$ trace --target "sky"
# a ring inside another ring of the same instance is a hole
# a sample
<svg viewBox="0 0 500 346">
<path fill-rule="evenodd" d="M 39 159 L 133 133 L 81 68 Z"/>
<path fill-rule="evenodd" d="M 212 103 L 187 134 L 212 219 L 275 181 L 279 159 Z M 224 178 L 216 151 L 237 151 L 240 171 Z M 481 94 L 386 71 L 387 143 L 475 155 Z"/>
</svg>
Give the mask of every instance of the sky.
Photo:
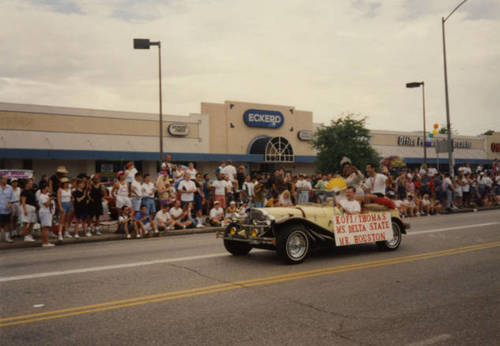
<svg viewBox="0 0 500 346">
<path fill-rule="evenodd" d="M 435 123 L 446 125 L 441 18 L 448 15 L 461 0 L 181 0 L 1 0 L 0 6 L 0 102 L 9 102 L 154 113 L 158 111 L 158 56 L 156 46 L 149 51 L 132 49 L 133 38 L 148 38 L 162 43 L 163 113 L 181 115 L 200 112 L 200 102 L 242 101 L 293 106 L 297 109 L 313 111 L 314 122 L 328 123 L 344 114 L 353 113 L 366 116 L 369 129 L 416 131 L 422 129 L 422 94 L 420 89 L 406 89 L 406 82 L 424 81 L 428 130 Z M 451 126 L 461 135 L 476 135 L 490 129 L 500 131 L 500 0 L 469 0 L 446 21 L 446 34 Z"/>
</svg>

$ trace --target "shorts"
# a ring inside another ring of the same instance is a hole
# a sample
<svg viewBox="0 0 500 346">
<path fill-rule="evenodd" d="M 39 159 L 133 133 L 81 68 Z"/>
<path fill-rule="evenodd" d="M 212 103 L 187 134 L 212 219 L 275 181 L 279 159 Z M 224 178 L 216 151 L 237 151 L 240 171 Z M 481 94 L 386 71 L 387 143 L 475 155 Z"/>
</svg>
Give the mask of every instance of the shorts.
<svg viewBox="0 0 500 346">
<path fill-rule="evenodd" d="M 131 201 L 132 205 L 134 209 L 134 211 L 139 211 L 141 206 L 141 198 L 133 197 L 132 196 Z"/>
<path fill-rule="evenodd" d="M 130 222 L 129 222 L 125 224 L 121 223 L 119 226 L 119 230 L 118 232 L 123 234 L 124 232 L 125 234 L 125 225 L 127 225 L 127 231 L 129 232 L 135 229 L 134 228 L 133 224 Z"/>
<path fill-rule="evenodd" d="M 19 216 L 20 214 L 20 209 L 19 202 L 14 202 L 12 205 L 11 216 Z"/>
<path fill-rule="evenodd" d="M 23 209 L 22 207 L 20 208 L 21 220 L 24 223 L 36 223 L 37 221 L 36 209 L 34 206 L 30 205 L 26 205 L 26 211 L 27 213 L 25 214 Z"/>
<path fill-rule="evenodd" d="M 219 201 L 222 208 L 225 209 L 226 207 L 226 199 L 225 195 L 215 195 L 214 197 L 214 201 Z"/>
<path fill-rule="evenodd" d="M 183 209 L 185 205 L 189 203 L 193 203 L 194 205 L 194 201 L 181 201 L 181 206 Z"/>
<path fill-rule="evenodd" d="M 11 214 L 0 214 L 0 227 L 9 225 L 10 223 L 10 218 Z"/>
<path fill-rule="evenodd" d="M 89 210 L 89 216 L 94 217 L 98 217 L 102 215 L 103 215 L 103 210 L 101 201 L 97 203 L 91 203 L 88 208 Z"/>
<path fill-rule="evenodd" d="M 41 227 L 52 227 L 52 213 L 51 215 L 50 211 L 40 211 L 39 214 L 39 216 Z"/>
<path fill-rule="evenodd" d="M 116 207 L 120 209 L 124 206 L 128 207 L 132 207 L 132 203 L 130 199 L 130 198 L 122 196 L 117 196 L 116 199 Z"/>
<path fill-rule="evenodd" d="M 75 209 L 75 218 L 79 220 L 83 220 L 87 219 L 89 215 L 88 216 L 88 211 L 85 209 L 81 210 Z"/>
<path fill-rule="evenodd" d="M 68 213 L 72 212 L 73 210 L 73 206 L 71 202 L 61 202 L 61 207 L 62 205 L 63 212 Z"/>
</svg>

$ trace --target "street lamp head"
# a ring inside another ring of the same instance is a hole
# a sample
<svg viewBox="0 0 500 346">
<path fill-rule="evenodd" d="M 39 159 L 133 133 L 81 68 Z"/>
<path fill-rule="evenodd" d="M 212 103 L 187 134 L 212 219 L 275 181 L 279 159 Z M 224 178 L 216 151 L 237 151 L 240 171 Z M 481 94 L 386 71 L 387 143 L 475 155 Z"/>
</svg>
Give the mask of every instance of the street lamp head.
<svg viewBox="0 0 500 346">
<path fill-rule="evenodd" d="M 150 40 L 148 39 L 134 39 L 133 42 L 134 49 L 150 49 Z"/>
<path fill-rule="evenodd" d="M 425 83 L 423 82 L 413 82 L 409 83 L 406 83 L 406 87 L 409 88 L 414 88 L 419 87 Z"/>
</svg>

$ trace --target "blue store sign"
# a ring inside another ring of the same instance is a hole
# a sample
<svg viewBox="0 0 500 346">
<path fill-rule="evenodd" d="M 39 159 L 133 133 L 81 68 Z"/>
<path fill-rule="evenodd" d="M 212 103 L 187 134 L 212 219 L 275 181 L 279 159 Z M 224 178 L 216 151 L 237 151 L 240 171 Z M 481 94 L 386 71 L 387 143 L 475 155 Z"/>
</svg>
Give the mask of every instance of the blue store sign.
<svg viewBox="0 0 500 346">
<path fill-rule="evenodd" d="M 250 127 L 254 127 L 269 128 L 274 129 L 279 128 L 283 125 L 284 121 L 284 117 L 282 113 L 278 111 L 260 110 L 254 109 L 250 109 L 244 112 L 243 117 L 245 124 Z"/>
</svg>

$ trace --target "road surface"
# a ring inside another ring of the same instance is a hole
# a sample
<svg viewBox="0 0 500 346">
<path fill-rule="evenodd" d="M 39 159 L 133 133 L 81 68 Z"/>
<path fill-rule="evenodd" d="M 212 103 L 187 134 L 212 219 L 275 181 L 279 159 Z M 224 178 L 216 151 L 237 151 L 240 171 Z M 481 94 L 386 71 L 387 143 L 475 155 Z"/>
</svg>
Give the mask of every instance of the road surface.
<svg viewBox="0 0 500 346">
<path fill-rule="evenodd" d="M 368 245 L 315 252 L 301 265 L 282 265 L 273 251 L 253 250 L 247 257 L 233 257 L 224 250 L 221 240 L 210 234 L 62 246 L 51 249 L 33 248 L 1 252 L 0 277 L 0 335 L 3 345 L 202 345 L 272 345 L 276 344 L 305 345 L 495 345 L 500 339 L 499 307 L 500 277 L 500 209 L 486 212 L 412 218 L 412 227 L 397 252 L 382 252 L 372 245 Z"/>
</svg>

